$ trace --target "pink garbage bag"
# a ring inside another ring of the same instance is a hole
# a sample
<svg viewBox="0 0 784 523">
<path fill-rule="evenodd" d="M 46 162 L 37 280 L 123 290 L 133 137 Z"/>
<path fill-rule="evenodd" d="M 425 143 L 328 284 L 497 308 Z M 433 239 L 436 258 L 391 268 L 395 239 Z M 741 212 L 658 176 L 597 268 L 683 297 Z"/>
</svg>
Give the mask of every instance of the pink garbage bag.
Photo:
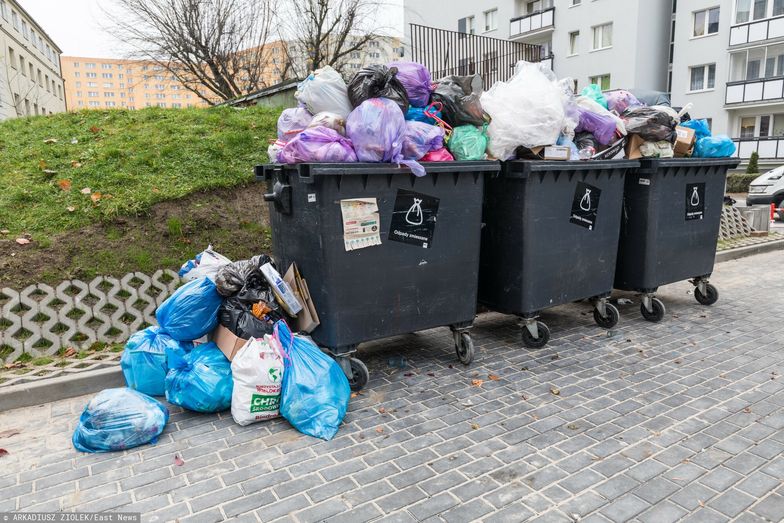
<svg viewBox="0 0 784 523">
<path fill-rule="evenodd" d="M 389 68 L 397 68 L 397 78 L 406 90 L 409 100 L 410 105 L 414 107 L 426 107 L 429 103 L 433 83 L 430 72 L 424 65 L 418 63 L 407 61 L 396 61 L 388 64 Z"/>
<path fill-rule="evenodd" d="M 431 151 L 439 149 L 444 147 L 444 138 L 445 134 L 444 130 L 440 127 L 417 121 L 406 121 L 406 129 L 403 141 L 403 156 L 407 159 L 418 160 Z"/>
<path fill-rule="evenodd" d="M 421 158 L 420 161 L 425 162 L 437 162 L 454 161 L 453 155 L 445 148 L 435 150 L 431 151 Z"/>
<path fill-rule="evenodd" d="M 307 129 L 301 132 L 288 142 L 278 154 L 278 162 L 288 164 L 312 162 L 357 162 L 357 157 L 353 149 L 351 141 L 330 128 L 321 126 Z"/>
<path fill-rule="evenodd" d="M 579 133 L 585 131 L 592 133 L 598 142 L 603 145 L 608 145 L 614 142 L 616 127 L 616 122 L 612 117 L 605 115 L 599 114 L 579 107 L 580 116 L 578 125 L 575 129 L 575 133 Z"/>
<path fill-rule="evenodd" d="M 403 143 L 406 130 L 406 122 L 399 106 L 392 100 L 385 98 L 372 98 L 363 102 L 350 113 L 346 122 L 346 134 L 352 143 L 359 161 L 370 162 L 387 162 L 401 164 L 408 166 L 416 176 L 422 176 L 426 174 L 424 168 L 414 160 L 406 159 L 402 152 Z"/>
<path fill-rule="evenodd" d="M 608 109 L 616 112 L 619 114 L 623 113 L 628 107 L 638 107 L 646 105 L 641 102 L 630 92 L 622 90 L 621 90 L 604 93 L 606 99 L 608 103 Z"/>
<path fill-rule="evenodd" d="M 299 107 L 295 108 L 289 108 L 282 111 L 277 123 L 277 129 L 278 139 L 285 143 L 291 140 L 294 136 L 308 127 L 313 117 L 306 109 Z"/>
</svg>

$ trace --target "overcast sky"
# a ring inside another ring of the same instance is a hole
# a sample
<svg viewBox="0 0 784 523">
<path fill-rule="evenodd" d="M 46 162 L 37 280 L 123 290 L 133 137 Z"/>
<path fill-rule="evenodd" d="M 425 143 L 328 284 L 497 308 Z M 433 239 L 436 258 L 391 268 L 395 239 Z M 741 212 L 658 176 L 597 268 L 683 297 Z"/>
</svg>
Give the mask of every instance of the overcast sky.
<svg viewBox="0 0 784 523">
<path fill-rule="evenodd" d="M 110 0 L 17 0 L 29 12 L 63 51 L 64 55 L 75 56 L 111 58 L 121 57 L 126 54 L 121 43 L 112 37 L 110 32 L 104 29 L 107 24 L 100 5 L 112 4 Z M 403 20 L 402 7 L 403 0 L 382 0 L 388 6 L 381 9 L 389 11 L 377 18 L 381 20 L 389 20 L 390 26 L 395 27 L 402 37 Z"/>
</svg>

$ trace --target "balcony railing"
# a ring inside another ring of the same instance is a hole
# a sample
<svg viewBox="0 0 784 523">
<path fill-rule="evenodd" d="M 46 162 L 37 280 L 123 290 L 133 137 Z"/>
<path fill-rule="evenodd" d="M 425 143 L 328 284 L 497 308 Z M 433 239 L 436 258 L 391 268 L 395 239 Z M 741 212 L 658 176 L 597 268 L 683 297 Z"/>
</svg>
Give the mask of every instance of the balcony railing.
<svg viewBox="0 0 784 523">
<path fill-rule="evenodd" d="M 730 28 L 730 46 L 735 46 L 775 39 L 784 37 L 784 15 L 776 17 L 737 25 Z"/>
<path fill-rule="evenodd" d="M 757 152 L 761 160 L 784 160 L 784 135 L 777 137 L 732 138 L 737 148 L 735 156 L 741 159 L 746 160 L 750 159 L 753 152 Z"/>
<path fill-rule="evenodd" d="M 510 39 L 518 38 L 536 32 L 547 30 L 554 29 L 554 20 L 555 6 L 541 11 L 514 18 L 510 20 Z"/>
<path fill-rule="evenodd" d="M 730 105 L 748 103 L 784 100 L 784 76 L 771 77 L 749 80 L 730 82 L 727 83 L 725 96 L 725 105 Z"/>
</svg>

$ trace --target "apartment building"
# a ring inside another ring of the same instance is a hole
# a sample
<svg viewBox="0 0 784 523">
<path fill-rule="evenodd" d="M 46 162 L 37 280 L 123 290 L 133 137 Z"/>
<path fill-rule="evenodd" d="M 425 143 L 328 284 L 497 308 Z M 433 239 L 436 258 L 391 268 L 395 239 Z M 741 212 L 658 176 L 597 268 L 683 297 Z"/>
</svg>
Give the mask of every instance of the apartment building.
<svg viewBox="0 0 784 523">
<path fill-rule="evenodd" d="M 65 97 L 60 64 L 60 55 L 62 51 L 28 13 L 14 0 L 0 0 L 0 120 L 22 116 L 43 115 L 66 111 Z"/>
</svg>

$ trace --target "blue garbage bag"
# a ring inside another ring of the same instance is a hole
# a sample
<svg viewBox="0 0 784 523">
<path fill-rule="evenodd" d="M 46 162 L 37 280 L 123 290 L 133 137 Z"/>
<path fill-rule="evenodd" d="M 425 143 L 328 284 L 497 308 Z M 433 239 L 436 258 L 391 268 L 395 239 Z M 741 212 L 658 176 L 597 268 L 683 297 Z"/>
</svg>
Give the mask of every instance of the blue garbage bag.
<svg viewBox="0 0 784 523">
<path fill-rule="evenodd" d="M 716 135 L 718 136 L 706 137 L 697 140 L 695 147 L 693 156 L 700 158 L 717 158 L 732 157 L 736 150 L 736 147 L 732 139 L 725 135 Z"/>
<path fill-rule="evenodd" d="M 173 349 L 167 349 L 167 363 L 169 368 L 165 381 L 165 394 L 168 402 L 196 412 L 220 412 L 230 408 L 233 385 L 230 362 L 213 341 L 195 347 L 189 352 Z"/>
<path fill-rule="evenodd" d="M 156 318 L 162 330 L 177 341 L 194 341 L 215 329 L 218 322 L 218 310 L 222 302 L 222 298 L 217 292 L 215 283 L 206 276 L 186 283 L 174 292 L 156 311 Z"/>
<path fill-rule="evenodd" d="M 427 109 L 428 111 L 432 110 L 428 107 L 415 107 L 411 106 L 408 110 L 404 118 L 409 121 L 417 121 L 425 123 L 432 125 L 436 125 L 437 121 L 433 118 L 424 113 Z M 433 110 L 431 114 L 435 114 L 440 119 L 442 115 L 442 112 Z"/>
<path fill-rule="evenodd" d="M 178 342 L 165 333 L 158 326 L 151 326 L 132 335 L 127 342 L 121 358 L 121 367 L 127 386 L 130 388 L 151 396 L 163 396 L 165 391 L 164 383 L 167 371 L 166 348 L 181 349 L 187 352 L 193 348 L 192 342 Z"/>
<path fill-rule="evenodd" d="M 348 380 L 339 365 L 309 340 L 300 336 L 293 336 L 285 321 L 278 321 L 275 326 L 275 336 L 279 341 L 286 355 L 282 386 L 280 412 L 297 430 L 307 435 L 329 440 L 335 436 L 346 413 L 350 397 L 350 388 Z"/>
<path fill-rule="evenodd" d="M 691 120 L 681 123 L 680 126 L 693 129 L 695 130 L 695 136 L 696 140 L 711 136 L 711 131 L 706 120 L 702 119 L 700 120 Z"/>
<path fill-rule="evenodd" d="M 77 450 L 84 452 L 104 452 L 124 450 L 148 443 L 155 443 L 164 429 L 169 417 L 168 409 L 160 402 L 142 393 L 126 388 L 105 389 L 89 401 L 80 417 L 72 438 L 72 443 Z"/>
</svg>

